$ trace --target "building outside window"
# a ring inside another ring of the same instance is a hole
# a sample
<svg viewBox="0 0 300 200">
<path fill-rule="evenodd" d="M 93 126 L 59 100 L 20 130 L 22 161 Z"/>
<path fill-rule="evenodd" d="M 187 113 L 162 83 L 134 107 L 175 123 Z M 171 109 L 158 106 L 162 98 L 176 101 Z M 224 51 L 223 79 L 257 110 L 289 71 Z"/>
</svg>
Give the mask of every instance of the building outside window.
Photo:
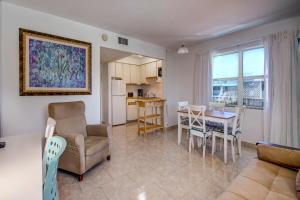
<svg viewBox="0 0 300 200">
<path fill-rule="evenodd" d="M 263 108 L 264 104 L 264 47 L 257 47 L 255 48 L 249 48 L 227 53 L 220 54 L 213 56 L 212 61 L 212 100 L 216 102 L 225 102 L 226 106 L 244 105 L 248 107 L 255 108 Z"/>
</svg>

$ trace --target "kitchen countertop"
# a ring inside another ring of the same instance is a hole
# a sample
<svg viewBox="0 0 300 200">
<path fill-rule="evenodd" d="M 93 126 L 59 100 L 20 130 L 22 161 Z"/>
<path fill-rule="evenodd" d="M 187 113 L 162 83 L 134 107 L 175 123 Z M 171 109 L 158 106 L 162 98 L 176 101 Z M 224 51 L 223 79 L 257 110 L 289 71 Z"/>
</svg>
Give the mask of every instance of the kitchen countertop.
<svg viewBox="0 0 300 200">
<path fill-rule="evenodd" d="M 156 97 L 127 97 L 127 99 L 130 99 L 144 101 L 165 101 L 165 99 Z"/>
</svg>

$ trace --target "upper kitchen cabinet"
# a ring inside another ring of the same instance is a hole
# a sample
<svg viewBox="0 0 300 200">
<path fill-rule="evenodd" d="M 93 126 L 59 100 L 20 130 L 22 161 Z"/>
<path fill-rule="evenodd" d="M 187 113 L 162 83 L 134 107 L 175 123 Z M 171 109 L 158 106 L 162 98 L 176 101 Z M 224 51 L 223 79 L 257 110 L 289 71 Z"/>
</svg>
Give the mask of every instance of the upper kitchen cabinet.
<svg viewBox="0 0 300 200">
<path fill-rule="evenodd" d="M 145 63 L 143 66 L 142 64 L 139 68 L 140 72 L 140 83 L 143 84 L 148 84 L 147 80 L 146 79 L 146 70 L 147 66 Z"/>
<path fill-rule="evenodd" d="M 108 63 L 108 67 L 110 72 L 111 77 L 117 78 L 119 79 L 123 79 L 123 70 L 122 65 L 121 63 L 111 62 L 112 63 Z"/>
<path fill-rule="evenodd" d="M 158 60 L 157 63 L 157 68 L 163 67 L 162 66 L 162 60 Z"/>
<path fill-rule="evenodd" d="M 130 83 L 133 84 L 140 84 L 139 72 L 138 67 L 140 66 L 134 65 L 130 65 L 130 79 L 131 79 Z"/>
<path fill-rule="evenodd" d="M 131 73 L 130 66 L 132 65 L 127 64 L 123 64 L 123 80 L 124 80 L 126 84 L 130 84 L 131 82 Z"/>
<path fill-rule="evenodd" d="M 123 78 L 123 64 L 121 63 L 116 63 L 116 67 L 115 65 L 116 69 L 115 71 L 116 77 L 120 77 Z"/>
<path fill-rule="evenodd" d="M 157 62 L 152 62 L 147 64 L 146 65 L 146 76 L 147 78 L 152 77 L 157 77 Z"/>
</svg>

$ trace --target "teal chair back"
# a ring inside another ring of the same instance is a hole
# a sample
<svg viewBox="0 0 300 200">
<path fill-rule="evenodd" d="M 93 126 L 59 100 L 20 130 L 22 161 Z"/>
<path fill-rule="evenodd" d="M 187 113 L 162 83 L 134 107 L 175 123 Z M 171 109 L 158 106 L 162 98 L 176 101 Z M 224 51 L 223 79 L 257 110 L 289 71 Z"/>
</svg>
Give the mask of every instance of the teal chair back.
<svg viewBox="0 0 300 200">
<path fill-rule="evenodd" d="M 47 140 L 47 143 L 45 151 L 45 157 L 44 162 L 45 160 L 46 173 L 43 188 L 43 200 L 58 200 L 59 196 L 57 184 L 57 170 L 59 159 L 66 147 L 66 142 L 64 138 L 57 136 L 53 136 Z"/>
</svg>

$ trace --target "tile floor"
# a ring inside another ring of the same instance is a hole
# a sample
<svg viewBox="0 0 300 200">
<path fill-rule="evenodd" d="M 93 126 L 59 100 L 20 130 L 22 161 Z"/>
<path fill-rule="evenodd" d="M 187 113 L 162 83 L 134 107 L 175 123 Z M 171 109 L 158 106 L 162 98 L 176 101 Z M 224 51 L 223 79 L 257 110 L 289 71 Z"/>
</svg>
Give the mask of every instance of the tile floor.
<svg viewBox="0 0 300 200">
<path fill-rule="evenodd" d="M 237 155 L 237 161 L 232 164 L 231 151 L 228 152 L 229 163 L 226 166 L 223 162 L 223 155 L 222 150 L 218 150 L 213 157 L 209 148 L 205 159 L 202 158 L 201 150 L 195 149 L 190 155 L 187 150 L 188 141 L 183 139 L 183 145 L 177 146 L 177 129 L 168 130 L 163 134 L 160 132 L 152 133 L 145 137 L 137 136 L 137 126 L 135 123 L 114 127 L 113 129 L 111 161 L 104 161 L 86 173 L 82 182 L 78 182 L 74 176 L 61 172 L 58 173 L 58 180 L 60 195 L 62 200 L 133 200 L 182 200 L 211 200 L 216 199 L 249 162 L 256 156 L 254 149 L 243 147 L 243 155 L 240 159 Z"/>
</svg>

